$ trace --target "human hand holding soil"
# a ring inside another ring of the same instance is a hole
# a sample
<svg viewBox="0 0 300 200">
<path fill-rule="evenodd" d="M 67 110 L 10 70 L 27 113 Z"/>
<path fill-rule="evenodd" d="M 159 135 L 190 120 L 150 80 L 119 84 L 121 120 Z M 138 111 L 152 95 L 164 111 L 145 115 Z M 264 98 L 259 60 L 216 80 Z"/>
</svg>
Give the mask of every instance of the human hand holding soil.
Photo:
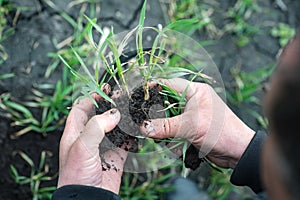
<svg viewBox="0 0 300 200">
<path fill-rule="evenodd" d="M 113 129 L 118 123 L 120 119 L 120 112 L 116 109 L 112 109 L 100 115 L 93 115 L 94 111 L 94 105 L 92 101 L 86 98 L 73 107 L 68 117 L 63 135 L 60 144 L 60 153 L 59 157 L 60 165 L 58 187 L 72 184 L 92 186 L 106 189 L 118 194 L 120 186 L 123 166 L 127 156 L 127 152 L 119 148 L 105 152 L 104 157 L 106 164 L 102 163 L 99 154 L 99 144 L 102 140 L 105 133 Z M 95 95 L 95 100 L 101 100 L 100 97 Z M 111 166 L 107 168 L 104 168 L 102 164 Z"/>
<path fill-rule="evenodd" d="M 177 77 L 176 79 L 162 80 L 163 84 L 173 89 L 182 94 L 186 89 L 186 95 L 187 103 L 183 114 L 174 117 L 149 120 L 144 122 L 141 128 L 142 132 L 149 137 L 157 139 L 172 138 L 184 138 L 191 142 L 195 146 L 200 149 L 204 145 L 209 145 L 214 144 L 210 152 L 208 152 L 207 157 L 218 166 L 228 168 L 234 168 L 253 137 L 255 132 L 242 122 L 227 106 L 222 100 L 208 84 L 191 82 Z M 219 137 L 215 138 L 211 137 L 211 135 L 216 135 Z M 216 131 L 220 131 L 221 133 L 215 134 Z"/>
</svg>

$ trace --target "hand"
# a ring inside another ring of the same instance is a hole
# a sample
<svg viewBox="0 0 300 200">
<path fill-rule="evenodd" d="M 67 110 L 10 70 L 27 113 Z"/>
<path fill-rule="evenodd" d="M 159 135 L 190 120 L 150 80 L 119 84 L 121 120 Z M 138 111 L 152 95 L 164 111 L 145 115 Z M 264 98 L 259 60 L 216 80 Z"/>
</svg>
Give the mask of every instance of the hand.
<svg viewBox="0 0 300 200">
<path fill-rule="evenodd" d="M 221 167 L 230 168 L 234 168 L 250 142 L 253 137 L 255 132 L 242 122 L 227 106 L 209 85 L 202 83 L 196 83 L 187 81 L 187 80 L 176 78 L 177 79 L 166 80 L 162 80 L 163 84 L 173 89 L 182 94 L 186 89 L 186 95 L 187 103 L 185 108 L 183 114 L 170 118 L 156 119 L 144 122 L 140 130 L 146 135 L 152 138 L 159 139 L 170 138 L 174 137 L 187 139 L 208 157 L 214 163 Z"/>
<path fill-rule="evenodd" d="M 100 115 L 94 115 L 94 105 L 91 100 L 85 98 L 72 108 L 67 120 L 65 129 L 61 139 L 59 161 L 60 162 L 59 173 L 58 187 L 71 184 L 85 185 L 97 187 L 112 191 L 117 194 L 118 194 L 121 181 L 123 166 L 127 156 L 127 152 L 119 148 L 114 151 L 112 150 L 105 152 L 104 157 L 105 161 L 112 166 L 110 169 L 102 170 L 102 165 L 99 153 L 99 145 L 103 138 L 105 133 L 113 129 L 118 123 L 120 119 L 120 112 L 116 109 L 112 109 Z M 95 95 L 94 98 L 101 98 Z"/>
</svg>

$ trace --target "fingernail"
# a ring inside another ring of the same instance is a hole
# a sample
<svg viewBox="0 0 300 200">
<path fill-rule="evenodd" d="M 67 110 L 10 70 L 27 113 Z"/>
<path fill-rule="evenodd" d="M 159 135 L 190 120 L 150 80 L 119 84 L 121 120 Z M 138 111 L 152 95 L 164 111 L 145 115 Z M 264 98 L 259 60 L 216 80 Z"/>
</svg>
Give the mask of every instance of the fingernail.
<svg viewBox="0 0 300 200">
<path fill-rule="evenodd" d="M 153 135 L 154 133 L 154 128 L 152 123 L 150 122 L 152 121 L 144 121 L 143 125 L 145 130 L 146 130 L 146 134 L 149 135 Z"/>
<path fill-rule="evenodd" d="M 120 116 L 120 115 L 117 109 L 113 108 L 115 109 L 111 109 L 109 113 L 111 118 L 116 121 L 119 120 Z"/>
<path fill-rule="evenodd" d="M 111 86 L 107 83 L 104 83 L 101 88 L 103 92 L 106 92 L 104 93 L 109 94 L 111 90 Z"/>
</svg>

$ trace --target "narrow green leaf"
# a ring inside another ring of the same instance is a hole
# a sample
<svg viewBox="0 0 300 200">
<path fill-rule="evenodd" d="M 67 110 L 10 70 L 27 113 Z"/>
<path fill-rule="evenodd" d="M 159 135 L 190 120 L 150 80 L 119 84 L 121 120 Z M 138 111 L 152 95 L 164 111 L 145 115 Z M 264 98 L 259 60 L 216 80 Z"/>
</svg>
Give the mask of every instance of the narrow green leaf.
<svg viewBox="0 0 300 200">
<path fill-rule="evenodd" d="M 88 68 L 85 64 L 84 62 L 77 52 L 72 48 L 73 52 L 83 68 L 83 69 L 86 74 L 90 79 L 91 81 L 95 82 L 95 80 L 91 73 L 90 72 Z"/>
<path fill-rule="evenodd" d="M 143 6 L 141 12 L 139 22 L 139 26 L 143 28 L 144 26 L 146 12 L 147 4 L 147 0 L 144 0 Z"/>
<path fill-rule="evenodd" d="M 39 171 L 43 171 L 42 170 L 45 164 L 46 154 L 45 150 L 44 152 L 43 150 L 41 153 L 39 166 L 38 169 Z"/>
<path fill-rule="evenodd" d="M 55 186 L 50 186 L 52 187 L 47 187 L 41 188 L 37 191 L 40 193 L 49 192 L 51 192 L 57 189 L 56 188 Z"/>
<path fill-rule="evenodd" d="M 33 161 L 32 160 L 28 155 L 21 151 L 19 151 L 18 154 L 32 167 L 34 167 L 35 166 Z"/>
<path fill-rule="evenodd" d="M 88 85 L 92 90 L 93 91 L 94 91 L 106 100 L 113 104 L 115 106 L 116 106 L 115 102 L 104 92 L 97 86 L 99 85 L 96 85 L 90 82 Z"/>
<path fill-rule="evenodd" d="M 29 109 L 28 109 L 22 105 L 11 101 L 7 101 L 6 100 L 5 105 L 13 109 L 21 112 L 28 118 L 33 118 L 33 116 Z"/>
<path fill-rule="evenodd" d="M 95 22 L 87 16 L 85 15 L 84 15 L 86 19 L 87 19 L 90 24 L 92 24 L 93 27 L 102 35 L 103 35 L 103 31 L 101 27 L 100 26 L 95 23 L 97 22 Z"/>
<path fill-rule="evenodd" d="M 141 11 L 139 22 L 137 36 L 136 41 L 138 57 L 139 57 L 139 64 L 142 65 L 143 65 L 145 61 L 144 62 L 143 47 L 143 40 L 142 38 L 144 25 L 146 12 L 147 4 L 147 0 L 145 0 Z M 142 70 L 143 76 L 145 76 L 144 72 Z"/>
<path fill-rule="evenodd" d="M 12 165 L 10 165 L 10 168 L 13 175 L 16 181 L 18 179 L 19 175 L 17 169 Z"/>
<path fill-rule="evenodd" d="M 80 74 L 70 66 L 66 60 L 60 55 L 58 55 L 58 56 L 67 67 L 75 77 L 80 79 L 81 81 L 88 82 L 88 79 L 84 76 Z"/>
<path fill-rule="evenodd" d="M 0 80 L 11 78 L 15 76 L 15 74 L 13 73 L 8 73 L 6 74 L 0 75 Z"/>
</svg>

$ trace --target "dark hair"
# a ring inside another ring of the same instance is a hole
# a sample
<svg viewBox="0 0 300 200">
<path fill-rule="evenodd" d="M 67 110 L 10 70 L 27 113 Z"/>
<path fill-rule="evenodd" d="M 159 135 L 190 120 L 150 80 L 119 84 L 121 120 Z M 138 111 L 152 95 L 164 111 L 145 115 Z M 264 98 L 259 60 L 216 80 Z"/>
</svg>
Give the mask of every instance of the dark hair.
<svg viewBox="0 0 300 200">
<path fill-rule="evenodd" d="M 282 56 L 272 81 L 272 87 L 269 95 L 267 95 L 266 113 L 269 120 L 271 133 L 276 139 L 278 147 L 287 163 L 291 177 L 286 177 L 288 189 L 292 191 L 294 198 L 300 198 L 299 194 L 300 190 L 300 136 L 300 31 L 295 38 L 286 48 L 283 52 Z"/>
</svg>

